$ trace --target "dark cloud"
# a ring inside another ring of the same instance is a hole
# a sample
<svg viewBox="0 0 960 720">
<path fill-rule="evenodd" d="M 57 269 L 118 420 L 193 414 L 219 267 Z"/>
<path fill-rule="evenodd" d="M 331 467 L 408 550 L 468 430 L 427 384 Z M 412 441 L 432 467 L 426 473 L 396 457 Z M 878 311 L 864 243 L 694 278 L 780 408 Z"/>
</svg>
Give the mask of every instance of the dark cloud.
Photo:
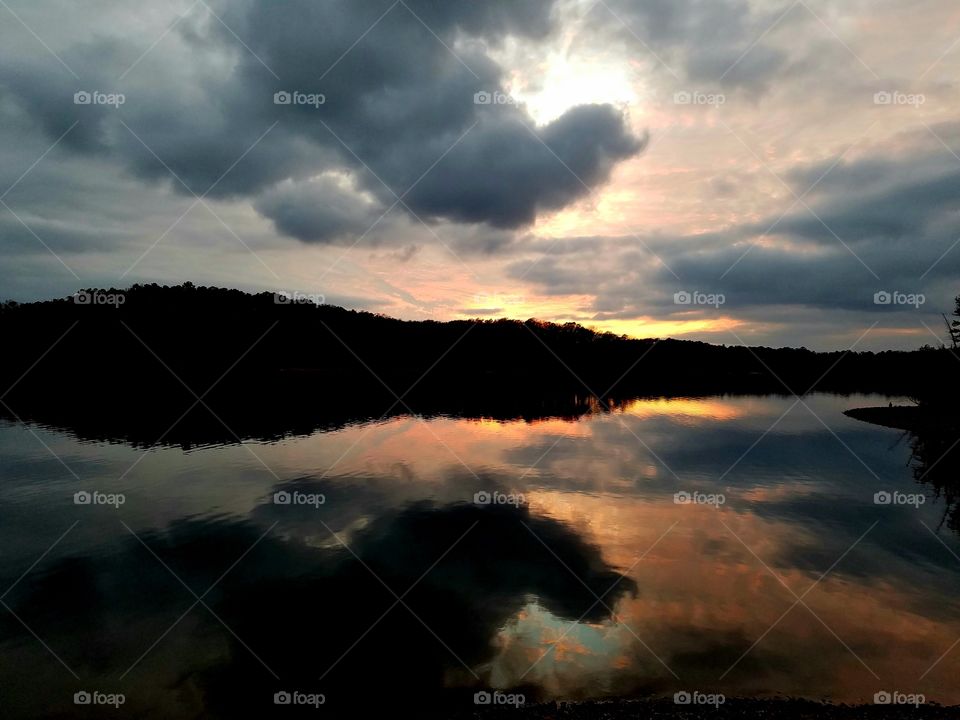
<svg viewBox="0 0 960 720">
<path fill-rule="evenodd" d="M 614 165 L 640 152 L 644 143 L 632 134 L 620 112 L 609 106 L 578 106 L 542 129 L 518 106 L 474 104 L 475 93 L 502 89 L 505 73 L 486 50 L 509 35 L 541 40 L 553 31 L 553 0 L 524 3 L 412 0 L 408 3 L 293 0 L 280 13 L 266 0 L 210 4 L 223 22 L 205 12 L 190 14 L 173 32 L 186 56 L 174 57 L 160 48 L 120 80 L 137 58 L 133 42 L 101 38 L 63 50 L 67 63 L 83 78 L 80 83 L 55 65 L 5 64 L 0 81 L 16 104 L 54 139 L 79 122 L 62 142 L 75 152 L 114 159 L 137 176 L 170 184 L 176 193 L 248 198 L 282 233 L 309 242 L 351 242 L 390 206 L 431 219 L 512 228 L 531 223 L 539 214 L 567 206 L 607 179 Z M 122 106 L 73 104 L 76 90 L 125 92 Z M 316 96 L 310 103 L 275 104 L 275 94 L 285 92 Z M 353 179 L 351 192 L 322 173 L 338 173 Z M 160 76 L 151 73 L 161 60 L 175 66 Z"/>
<path fill-rule="evenodd" d="M 931 240 L 930 235 L 946 231 L 951 235 L 960 230 L 957 214 L 960 191 L 960 162 L 938 147 L 926 147 L 921 155 L 907 158 L 876 156 L 839 164 L 832 170 L 822 164 L 796 173 L 798 194 L 805 192 L 802 183 L 830 171 L 807 203 L 814 208 L 816 215 L 802 207 L 786 216 L 776 227 L 777 233 L 826 244 L 836 243 L 837 234 L 850 244 L 861 244 L 870 241 L 901 241 L 912 245 L 921 239 Z M 916 262 L 931 264 L 936 258 L 923 255 Z M 943 135 L 956 134 L 957 126 L 943 128 Z"/>
<path fill-rule="evenodd" d="M 557 0 L 287 1 L 281 13 L 271 0 L 211 0 L 207 5 L 176 1 L 146 17 L 112 0 L 93 0 L 83 7 L 10 0 L 11 7 L 43 40 L 42 44 L 8 14 L 0 45 L 1 192 L 63 135 L 59 145 L 4 199 L 86 283 L 112 284 L 202 192 L 250 248 L 303 252 L 286 238 L 321 246 L 350 246 L 362 235 L 367 256 L 404 262 L 434 243 L 472 264 L 504 258 L 508 275 L 549 295 L 584 298 L 569 316 L 585 322 L 642 318 L 711 319 L 722 313 L 760 324 L 796 321 L 808 332 L 829 333 L 819 312 L 849 326 L 885 317 L 916 324 L 917 313 L 873 306 L 872 295 L 879 289 L 925 292 L 928 325 L 950 307 L 960 266 L 955 198 L 960 194 L 960 126 L 933 122 L 950 116 L 954 69 L 950 54 L 911 84 L 937 53 L 914 71 L 881 64 L 905 36 L 878 43 L 878 29 L 899 21 L 885 9 L 865 27 L 858 8 L 838 9 L 821 22 L 804 6 L 748 0 L 610 0 L 598 5 Z M 627 182 L 661 197 L 668 222 L 711 230 L 707 234 L 659 233 L 633 209 L 615 219 L 624 236 L 536 240 L 517 231 L 542 216 L 575 205 L 608 180 L 615 167 L 645 148 L 624 113 L 610 105 L 581 104 L 540 125 L 522 104 L 474 104 L 475 93 L 515 87 L 536 101 L 536 89 L 552 95 L 561 53 L 573 68 L 614 68 L 637 91 L 635 104 L 679 158 L 654 160 L 664 187 Z M 0 206 L 0 239 L 9 293 L 21 299 L 73 291 L 74 279 L 27 229 Z M 245 249 L 202 208 L 161 243 L 211 250 L 219 233 L 241 253 Z M 677 109 L 669 100 L 679 90 L 725 93 L 723 107 Z M 898 90 L 928 93 L 924 108 L 876 107 L 873 92 Z M 673 293 L 682 289 L 726 294 L 721 310 L 674 306 Z M 898 127 L 917 127 L 912 136 L 889 134 L 874 146 L 858 138 L 880 114 Z M 125 93 L 123 106 L 74 105 L 73 94 L 80 90 Z M 324 104 L 276 105 L 275 92 L 322 93 Z M 412 292 L 377 277 L 386 298 L 423 310 Z M 213 274 L 220 284 L 277 285 L 276 278 L 229 277 L 226 266 Z M 148 271 L 136 279 L 181 280 L 183 268 L 172 262 Z M 753 164 L 766 161 L 800 195 L 810 211 Z M 815 164 L 796 160 L 825 154 L 819 142 L 855 144 L 838 163 L 842 147 Z M 753 150 L 726 136 L 734 151 L 703 146 L 731 131 Z M 679 173 L 691 173 L 691 198 L 675 195 Z M 463 307 L 463 300 L 432 298 L 429 311 Z M 54 264 L 60 282 L 41 277 L 44 259 Z M 692 158 L 702 147 L 708 155 L 703 168 Z M 500 304 L 473 302 L 478 313 Z"/>
<path fill-rule="evenodd" d="M 24 217 L 18 213 L 16 218 L 8 209 L 0 207 L 0 255 L 18 255 L 47 253 L 51 251 L 59 253 L 76 253 L 113 250 L 122 245 L 130 242 L 130 233 L 118 231 L 108 232 L 79 225 L 46 220 L 28 215 Z M 27 222 L 25 226 L 20 220 Z"/>
<path fill-rule="evenodd" d="M 256 203 L 257 210 L 263 215 L 271 219 L 279 232 L 306 242 L 328 243 L 347 240 L 361 235 L 371 228 L 382 213 L 377 204 L 369 195 L 360 193 L 340 179 L 322 176 L 317 178 L 296 183 L 285 183 L 266 192 Z"/>
<path fill-rule="evenodd" d="M 433 217 L 446 217 L 465 222 L 484 222 L 501 228 L 517 227 L 531 223 L 539 212 L 559 209 L 577 199 L 587 196 L 594 186 L 606 180 L 614 164 L 639 152 L 645 143 L 631 135 L 621 115 L 610 106 L 578 106 L 542 129 L 534 130 L 526 119 L 513 112 L 502 118 L 496 116 L 500 108 L 492 108 L 462 149 L 423 180 L 410 195 L 414 208 Z"/>
<path fill-rule="evenodd" d="M 405 263 L 409 261 L 419 254 L 422 249 L 421 245 L 409 244 L 391 253 L 390 252 L 390 257 L 401 263 Z"/>
<path fill-rule="evenodd" d="M 950 249 L 960 235 L 957 199 L 960 195 L 960 164 L 930 136 L 921 141 L 916 137 L 901 138 L 896 149 L 877 147 L 852 160 L 834 157 L 794 170 L 786 177 L 797 197 L 813 191 L 791 209 L 795 195 L 785 195 L 786 210 L 717 232 L 694 235 L 568 239 L 556 244 L 538 240 L 529 247 L 542 254 L 532 260 L 516 260 L 510 267 L 511 276 L 535 283 L 547 294 L 593 296 L 592 304 L 583 310 L 596 319 L 629 319 L 655 315 L 687 320 L 708 319 L 731 313 L 760 324 L 774 317 L 786 322 L 781 309 L 794 307 L 794 319 L 807 310 L 833 311 L 845 324 L 860 318 L 864 326 L 886 320 L 922 330 L 922 322 L 940 327 L 939 313 L 950 309 L 957 289 L 953 281 L 960 273 L 960 253 Z M 675 304 L 673 294 L 682 290 L 725 295 L 722 308 L 701 308 Z M 925 295 L 922 307 L 875 304 L 874 294 L 882 290 Z M 941 137 L 954 139 L 960 132 L 955 124 L 933 128 Z M 914 346 L 936 339 L 925 335 L 911 341 Z"/>
<path fill-rule="evenodd" d="M 334 540 L 328 527 L 345 511 L 321 507 L 305 515 L 292 506 L 262 505 L 258 514 L 270 519 L 269 526 L 248 518 L 189 519 L 122 538 L 108 555 L 66 556 L 53 563 L 46 572 L 21 583 L 7 601 L 46 632 L 68 663 L 85 677 L 112 678 L 130 666 L 124 689 L 135 714 L 156 706 L 158 689 L 169 690 L 170 716 L 202 713 L 211 717 L 232 717 L 258 706 L 260 715 L 271 713 L 274 691 L 295 687 L 326 693 L 329 710 L 396 706 L 398 697 L 416 698 L 418 708 L 459 702 L 489 682 L 499 631 L 535 597 L 562 622 L 607 624 L 619 600 L 638 593 L 636 582 L 618 572 L 573 527 L 519 508 L 457 504 L 440 506 L 418 503 L 399 511 L 381 513 L 341 537 L 350 550 Z M 76 688 L 44 676 L 23 677 L 13 663 L 6 663 L 0 672 L 18 707 L 49 716 L 61 697 L 69 699 Z M 0 637 L 20 639 L 27 632 L 6 613 L 0 619 Z M 204 606 L 184 613 L 193 599 L 177 579 L 204 598 Z M 223 572 L 242 556 L 244 565 L 235 572 Z M 26 657 L 43 649 L 24 643 Z M 183 624 L 173 634 L 171 624 L 180 614 Z M 370 693 L 371 671 L 377 679 L 377 693 Z M 415 661 L 395 662 L 398 653 Z M 72 598 L 66 612 L 60 599 Z"/>
<path fill-rule="evenodd" d="M 504 311 L 504 307 L 465 307 L 467 308 L 462 308 L 458 311 L 460 315 L 466 315 L 471 317 L 494 316 L 502 315 Z"/>
<path fill-rule="evenodd" d="M 606 7 L 596 7 L 589 16 L 591 20 L 602 22 L 605 33 L 618 32 L 624 43 L 638 54 L 654 52 L 675 81 L 745 89 L 751 92 L 764 91 L 787 62 L 787 52 L 764 35 L 777 24 L 778 17 L 786 11 L 791 15 L 788 4 L 778 8 L 759 8 L 745 0 L 646 0 L 639 2 L 628 0 L 611 0 Z"/>
</svg>

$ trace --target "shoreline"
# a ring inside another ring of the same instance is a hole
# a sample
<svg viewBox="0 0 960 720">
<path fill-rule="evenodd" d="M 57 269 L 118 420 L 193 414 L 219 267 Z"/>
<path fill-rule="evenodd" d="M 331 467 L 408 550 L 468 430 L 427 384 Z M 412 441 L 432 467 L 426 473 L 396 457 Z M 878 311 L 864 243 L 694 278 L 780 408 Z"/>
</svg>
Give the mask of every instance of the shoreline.
<svg viewBox="0 0 960 720">
<path fill-rule="evenodd" d="M 643 718 L 681 719 L 709 717 L 719 720 L 726 718 L 761 718 L 765 720 L 834 718 L 838 719 L 869 718 L 918 718 L 931 719 L 960 718 L 960 706 L 944 706 L 932 703 L 910 704 L 839 704 L 796 698 L 769 698 L 765 699 L 731 698 L 718 706 L 675 703 L 671 697 L 662 699 L 556 702 L 535 705 L 475 708 L 472 712 L 454 716 L 460 718 L 506 718 L 529 719 L 566 718 L 573 720 L 621 720 Z"/>
<path fill-rule="evenodd" d="M 957 425 L 958 419 L 956 414 L 940 409 L 932 409 L 915 406 L 891 405 L 888 406 L 853 408 L 844 411 L 844 415 L 860 421 L 880 426 L 914 433 L 928 431 L 940 433 L 947 431 L 960 429 Z"/>
<path fill-rule="evenodd" d="M 874 407 L 853 408 L 844 411 L 844 415 L 863 422 L 894 429 L 911 431 L 923 426 L 935 418 L 925 417 L 922 410 L 916 406 L 878 406 Z"/>
</svg>

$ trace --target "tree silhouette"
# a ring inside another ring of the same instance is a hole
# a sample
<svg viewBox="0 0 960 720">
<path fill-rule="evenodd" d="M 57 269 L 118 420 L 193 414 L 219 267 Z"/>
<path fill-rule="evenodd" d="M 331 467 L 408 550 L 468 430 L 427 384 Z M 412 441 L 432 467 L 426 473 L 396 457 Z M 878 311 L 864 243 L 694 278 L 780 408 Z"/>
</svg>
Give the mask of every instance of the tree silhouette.
<svg viewBox="0 0 960 720">
<path fill-rule="evenodd" d="M 948 350 L 818 353 L 807 349 L 729 346 L 670 339 L 638 339 L 592 330 L 576 323 L 557 324 L 536 320 L 404 321 L 377 314 L 315 303 L 308 298 L 199 286 L 188 282 L 178 286 L 136 285 L 126 289 L 85 289 L 77 296 L 42 302 L 0 304 L 0 331 L 5 343 L 0 359 L 0 414 L 82 429 L 82 433 L 152 443 L 190 407 L 189 415 L 171 432 L 175 442 L 230 441 L 232 434 L 268 437 L 398 412 L 473 414 L 509 417 L 576 416 L 591 405 L 606 409 L 627 397 L 729 393 L 882 392 L 936 399 L 942 395 L 942 379 L 953 376 L 957 358 Z"/>
</svg>

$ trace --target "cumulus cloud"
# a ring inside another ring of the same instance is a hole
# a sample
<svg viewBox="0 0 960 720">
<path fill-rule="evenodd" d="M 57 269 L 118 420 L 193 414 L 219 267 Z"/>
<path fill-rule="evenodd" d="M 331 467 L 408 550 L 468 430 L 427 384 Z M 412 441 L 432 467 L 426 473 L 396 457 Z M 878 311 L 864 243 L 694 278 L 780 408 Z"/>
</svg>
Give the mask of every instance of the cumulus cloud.
<svg viewBox="0 0 960 720">
<path fill-rule="evenodd" d="M 788 177 L 798 197 L 822 180 L 804 201 L 791 208 L 794 195 L 785 196 L 786 207 L 776 213 L 712 233 L 576 238 L 558 244 L 540 240 L 529 246 L 533 260 L 515 260 L 510 267 L 511 276 L 536 284 L 544 294 L 592 296 L 592 302 L 581 310 L 593 320 L 621 320 L 671 317 L 677 320 L 715 319 L 726 313 L 761 324 L 770 317 L 785 322 L 784 308 L 791 308 L 794 315 L 825 312 L 846 313 L 845 322 L 860 314 L 866 324 L 894 319 L 922 328 L 917 319 L 940 326 L 939 312 L 950 310 L 960 270 L 960 252 L 952 252 L 960 233 L 960 164 L 929 134 L 910 133 L 867 149 L 855 159 L 833 156 L 823 161 L 796 167 Z M 692 307 L 674 302 L 674 293 L 683 290 L 724 295 L 723 308 Z M 874 303 L 874 294 L 882 290 L 925 295 L 924 305 L 895 307 Z M 960 137 L 960 125 L 946 124 L 931 128 L 940 138 Z M 935 340 L 928 335 L 915 340 L 914 345 Z"/>
<path fill-rule="evenodd" d="M 354 187 L 350 178 L 323 175 L 304 181 L 288 181 L 268 190 L 258 199 L 256 207 L 259 212 L 273 221 L 278 231 L 305 242 L 330 243 L 362 235 L 372 229 L 380 214 L 375 200 L 367 193 L 360 192 Z"/>
<path fill-rule="evenodd" d="M 605 7 L 594 8 L 589 17 L 592 21 L 599 22 L 605 34 L 618 34 L 624 42 L 635 47 L 640 42 L 642 50 L 656 53 L 656 59 L 675 80 L 718 85 L 730 88 L 743 88 L 755 92 L 763 91 L 789 61 L 785 49 L 765 36 L 779 24 L 778 19 L 790 12 L 789 5 L 771 7 L 742 0 L 649 0 L 640 3 L 629 0 L 610 0 Z"/>
<path fill-rule="evenodd" d="M 948 2 L 925 0 L 910 14 L 893 3 L 822 6 L 763 0 L 483 0 L 288 0 L 280 7 L 270 0 L 179 0 L 137 8 L 111 0 L 74 3 L 7 0 L 34 35 L 0 7 L 0 139 L 0 192 L 9 208 L 0 207 L 1 282 L 18 299 L 71 292 L 76 280 L 51 252 L 89 283 L 115 284 L 143 252 L 147 257 L 130 280 L 191 280 L 263 288 L 282 263 L 351 288 L 323 287 L 328 297 L 378 297 L 388 310 L 493 311 L 500 305 L 468 301 L 488 283 L 530 298 L 531 314 L 590 322 L 714 320 L 721 315 L 757 328 L 796 319 L 803 331 L 836 341 L 824 317 L 848 328 L 907 311 L 873 306 L 872 293 L 884 288 L 927 293 L 927 323 L 943 324 L 933 313 L 949 308 L 960 271 L 956 198 L 960 193 L 960 133 L 954 102 L 957 63 Z M 677 307 L 672 294 L 681 289 L 726 294 L 720 309 Z M 922 106 L 878 106 L 872 98 L 876 92 L 927 93 Z M 73 104 L 79 90 L 124 93 L 123 105 Z M 677 104 L 676 92 L 723 93 L 724 105 Z M 512 92 L 521 102 L 475 103 L 477 92 Z M 275 93 L 299 93 L 308 100 L 275 104 Z M 380 270 L 406 262 L 402 276 Z M 189 213 L 196 193 L 206 205 Z M 365 251 L 347 255 L 358 239 Z"/>
<path fill-rule="evenodd" d="M 546 127 L 537 127 L 522 107 L 476 105 L 476 92 L 502 90 L 505 73 L 486 50 L 510 36 L 541 40 L 554 30 L 553 0 L 525 2 L 365 2 L 292 0 L 280 12 L 266 0 L 210 3 L 217 16 L 190 15 L 173 29 L 180 57 L 162 56 L 174 69 L 143 82 L 163 50 L 137 64 L 131 43 L 117 34 L 65 47 L 62 55 L 90 89 L 126 89 L 123 106 L 72 104 L 77 81 L 55 64 L 3 64 L 0 81 L 14 103 L 54 139 L 69 130 L 62 143 L 78 153 L 111 158 L 138 177 L 167 183 L 177 193 L 248 199 L 285 234 L 304 241 L 330 243 L 361 235 L 377 215 L 392 207 L 431 219 L 512 229 L 533 222 L 540 213 L 562 209 L 608 178 L 612 167 L 642 150 L 643 141 L 633 135 L 620 111 L 610 106 L 577 106 Z M 344 176 L 349 186 L 316 178 L 323 174 Z M 277 105 L 276 93 L 291 93 L 293 102 Z M 135 85 L 119 79 L 126 73 L 141 73 Z"/>
<path fill-rule="evenodd" d="M 640 152 L 646 142 L 631 135 L 620 113 L 609 106 L 578 106 L 541 129 L 531 128 L 527 119 L 514 112 L 506 118 L 498 118 L 492 111 L 462 150 L 419 183 L 410 196 L 415 207 L 431 216 L 451 218 L 464 222 L 485 222 L 500 228 L 519 227 L 532 222 L 540 212 L 559 209 L 590 194 L 596 185 L 607 180 L 614 164 Z"/>
</svg>

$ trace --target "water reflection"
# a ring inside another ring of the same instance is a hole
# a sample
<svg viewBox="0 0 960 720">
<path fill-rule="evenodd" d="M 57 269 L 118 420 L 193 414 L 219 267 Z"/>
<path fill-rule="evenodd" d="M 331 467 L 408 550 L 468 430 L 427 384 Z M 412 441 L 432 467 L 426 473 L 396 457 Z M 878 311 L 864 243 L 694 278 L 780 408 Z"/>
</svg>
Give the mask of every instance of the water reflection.
<svg viewBox="0 0 960 720">
<path fill-rule="evenodd" d="M 946 524 L 953 532 L 960 532 L 960 461 L 960 428 L 953 426 L 924 427 L 906 434 L 910 434 L 911 461 L 914 477 L 918 484 L 925 484 L 933 488 L 934 496 L 942 502 L 943 510 L 940 525 Z"/>
<path fill-rule="evenodd" d="M 423 391 L 401 401 L 378 388 L 366 387 L 358 394 L 353 383 L 293 384 L 252 388 L 244 394 L 232 390 L 213 393 L 199 401 L 180 392 L 163 393 L 154 388 L 148 397 L 126 394 L 97 403 L 77 398 L 41 395 L 8 399 L 0 407 L 0 418 L 32 422 L 42 426 L 65 431 L 79 440 L 122 443 L 137 447 L 178 446 L 186 450 L 252 440 L 270 442 L 337 430 L 354 424 L 389 420 L 413 413 L 426 418 L 449 416 L 496 421 L 559 419 L 572 422 L 585 416 L 620 409 L 625 401 L 609 397 L 600 403 L 596 398 L 572 393 L 546 397 L 528 397 L 519 392 L 499 393 L 467 388 L 453 399 L 447 394 Z"/>
<path fill-rule="evenodd" d="M 391 702 L 403 692 L 432 705 L 443 700 L 443 688 L 469 687 L 480 681 L 477 672 L 491 657 L 490 638 L 532 598 L 556 619 L 602 624 L 620 597 L 637 592 L 634 582 L 610 569 L 599 552 L 561 522 L 532 515 L 523 508 L 453 505 L 438 507 L 425 503 L 384 515 L 351 535 L 350 543 L 321 549 L 298 538 L 266 535 L 257 523 L 209 519 L 179 521 L 164 530 L 124 537 L 109 554 L 62 558 L 16 596 L 10 607 L 29 624 L 56 638 L 64 663 L 82 676 L 121 671 L 124 687 L 139 687 L 144 681 L 191 688 L 207 706 L 233 713 L 254 708 L 270 711 L 273 692 L 285 687 L 314 688 L 325 693 L 334 708 L 378 688 L 368 699 Z M 176 641 L 138 662 L 141 654 L 181 616 L 192 638 L 189 664 L 174 655 Z M 17 634 L 8 617 L 4 635 Z M 35 684 L 24 677 L 17 686 L 26 689 Z M 141 695 L 131 688 L 132 706 Z M 559 563 L 571 572 L 554 572 Z M 243 566 L 230 571 L 239 557 Z M 260 687 L 252 694 L 237 690 Z"/>
<path fill-rule="evenodd" d="M 274 690 L 297 688 L 325 693 L 332 713 L 344 703 L 470 709 L 474 689 L 509 688 L 535 698 L 662 694 L 689 687 L 735 695 L 787 694 L 867 702 L 881 688 L 918 692 L 943 703 L 960 702 L 954 681 L 960 662 L 949 650 L 960 634 L 958 539 L 937 529 L 946 504 L 932 493 L 921 507 L 874 505 L 873 495 L 883 489 L 917 492 L 908 466 L 912 448 L 896 432 L 843 417 L 848 406 L 880 404 L 880 398 L 816 396 L 797 406 L 791 397 L 734 397 L 640 400 L 570 419 L 514 420 L 399 417 L 275 443 L 227 446 L 191 452 L 78 442 L 56 431 L 10 424 L 0 429 L 4 483 L 0 492 L 0 575 L 12 613 L 0 614 L 0 649 L 11 661 L 0 667 L 5 703 L 25 716 L 74 712 L 71 693 L 83 687 L 125 692 L 127 713 L 161 716 L 271 714 Z M 73 506 L 72 494 L 80 488 L 127 494 L 122 508 Z M 720 508 L 673 502 L 680 490 L 725 496 Z M 523 495 L 524 505 L 475 505 L 474 494 Z M 274 504 L 279 490 L 324 497 L 324 504 Z M 938 455 L 939 446 L 913 444 L 915 462 Z M 18 583 L 18 578 L 70 527 L 62 541 Z M 942 487 L 930 460 L 926 480 Z"/>
</svg>

